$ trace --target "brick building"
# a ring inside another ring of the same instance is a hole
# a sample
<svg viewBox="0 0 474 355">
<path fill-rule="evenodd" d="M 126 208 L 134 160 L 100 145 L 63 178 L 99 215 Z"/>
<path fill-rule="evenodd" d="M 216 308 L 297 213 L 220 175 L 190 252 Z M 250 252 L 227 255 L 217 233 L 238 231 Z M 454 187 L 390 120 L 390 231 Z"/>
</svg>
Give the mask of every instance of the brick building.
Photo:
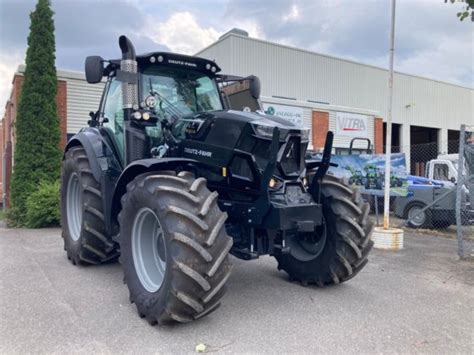
<svg viewBox="0 0 474 355">
<path fill-rule="evenodd" d="M 88 112 L 97 108 L 100 100 L 100 94 L 102 90 L 102 85 L 91 85 L 87 84 L 83 73 L 57 70 L 58 84 L 58 91 L 56 99 L 58 116 L 60 120 L 61 142 L 61 147 L 64 147 L 69 136 L 79 131 L 79 129 L 85 125 L 88 119 Z M 19 99 L 24 78 L 24 72 L 25 68 L 22 64 L 13 76 L 11 94 L 5 105 L 5 109 L 2 121 L 0 121 L 0 155 L 1 159 L 0 172 L 0 204 L 4 204 L 8 208 L 10 204 L 10 183 L 14 160 L 15 138 L 15 123 Z"/>
</svg>

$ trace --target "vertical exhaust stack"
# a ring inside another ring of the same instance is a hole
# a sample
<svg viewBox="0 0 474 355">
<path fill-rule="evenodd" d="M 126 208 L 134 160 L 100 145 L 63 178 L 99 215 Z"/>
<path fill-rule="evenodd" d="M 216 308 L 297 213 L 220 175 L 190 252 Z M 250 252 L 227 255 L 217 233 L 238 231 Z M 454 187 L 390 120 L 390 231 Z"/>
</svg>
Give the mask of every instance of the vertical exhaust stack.
<svg viewBox="0 0 474 355">
<path fill-rule="evenodd" d="M 123 35 L 119 37 L 119 44 L 122 54 L 122 58 L 120 66 L 121 71 L 132 74 L 136 76 L 137 74 L 137 63 L 136 58 L 135 49 L 132 43 L 126 36 Z M 131 115 L 134 108 L 138 108 L 138 96 L 137 83 L 131 83 L 123 80 L 122 85 L 123 104 L 124 114 L 124 119 L 129 120 Z"/>
<path fill-rule="evenodd" d="M 135 50 L 133 44 L 126 36 L 122 35 L 119 39 L 119 45 L 122 52 L 122 58 L 120 66 L 120 70 L 123 74 L 121 79 L 122 83 L 123 110 L 124 114 L 125 155 L 127 164 L 147 156 L 149 149 L 144 129 L 133 125 L 132 122 L 132 115 L 134 111 L 139 109 L 138 100 L 138 72 Z"/>
</svg>

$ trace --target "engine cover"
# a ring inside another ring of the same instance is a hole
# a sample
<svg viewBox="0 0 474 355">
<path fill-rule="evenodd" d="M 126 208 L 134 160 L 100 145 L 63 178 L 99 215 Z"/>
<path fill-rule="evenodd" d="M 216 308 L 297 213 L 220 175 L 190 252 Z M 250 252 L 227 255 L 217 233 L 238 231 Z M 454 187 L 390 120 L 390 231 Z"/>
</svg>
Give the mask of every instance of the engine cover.
<svg viewBox="0 0 474 355">
<path fill-rule="evenodd" d="M 269 150 L 274 127 L 280 131 L 280 147 L 278 156 L 279 168 L 278 175 L 289 176 L 299 176 L 304 166 L 304 157 L 308 141 L 307 131 L 285 120 L 278 117 L 256 113 L 236 111 L 231 110 L 202 113 L 181 119 L 175 126 L 180 127 L 180 131 L 177 135 L 182 138 L 181 143 L 181 151 L 183 157 L 195 159 L 211 166 L 229 168 L 231 175 L 254 180 L 253 174 L 264 169 L 269 158 Z"/>
</svg>

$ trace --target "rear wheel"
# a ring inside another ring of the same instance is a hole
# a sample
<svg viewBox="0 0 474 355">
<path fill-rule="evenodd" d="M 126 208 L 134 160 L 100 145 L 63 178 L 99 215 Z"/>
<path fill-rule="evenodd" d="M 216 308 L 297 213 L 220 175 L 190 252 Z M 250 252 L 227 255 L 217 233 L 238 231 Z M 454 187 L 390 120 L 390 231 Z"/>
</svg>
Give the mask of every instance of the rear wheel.
<svg viewBox="0 0 474 355">
<path fill-rule="evenodd" d="M 91 171 L 89 162 L 84 149 L 79 145 L 68 150 L 62 163 L 61 182 L 61 221 L 64 244 L 68 259 L 74 264 L 99 264 L 118 258 L 117 245 L 106 235 L 102 202 L 102 197 L 99 184 L 95 179 Z"/>
<path fill-rule="evenodd" d="M 127 192 L 122 198 L 122 210 L 119 216 L 120 229 L 121 261 L 124 272 L 124 281 L 129 289 L 131 302 L 135 303 L 140 316 L 146 318 L 150 324 L 185 323 L 209 314 L 220 305 L 220 301 L 225 292 L 225 285 L 231 273 L 231 265 L 228 254 L 232 246 L 232 240 L 227 234 L 224 226 L 227 215 L 219 210 L 217 203 L 218 193 L 207 190 L 205 178 L 196 179 L 188 172 L 181 172 L 177 176 L 158 173 L 138 175 L 127 187 Z"/>
<path fill-rule="evenodd" d="M 312 237 L 299 234 L 289 239 L 290 253 L 276 255 L 279 269 L 286 271 L 292 280 L 300 281 L 303 285 L 314 284 L 321 286 L 340 283 L 348 280 L 355 276 L 366 265 L 368 256 L 373 244 L 370 238 L 373 223 L 368 220 L 369 204 L 362 201 L 360 193 L 351 189 L 339 179 L 328 175 L 323 180 L 321 186 L 321 198 L 323 206 L 323 216 L 324 222 L 322 226 L 318 228 Z"/>
</svg>

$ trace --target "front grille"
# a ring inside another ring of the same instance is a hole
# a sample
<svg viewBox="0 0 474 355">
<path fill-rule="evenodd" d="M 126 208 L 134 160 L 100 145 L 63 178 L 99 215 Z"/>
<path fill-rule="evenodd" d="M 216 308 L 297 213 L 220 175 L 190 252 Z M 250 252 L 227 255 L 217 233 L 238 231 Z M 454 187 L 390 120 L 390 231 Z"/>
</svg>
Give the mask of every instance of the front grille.
<svg viewBox="0 0 474 355">
<path fill-rule="evenodd" d="M 301 143 L 299 137 L 291 137 L 286 144 L 280 163 L 282 169 L 285 174 L 288 175 L 295 173 L 299 174 L 301 169 Z"/>
</svg>

